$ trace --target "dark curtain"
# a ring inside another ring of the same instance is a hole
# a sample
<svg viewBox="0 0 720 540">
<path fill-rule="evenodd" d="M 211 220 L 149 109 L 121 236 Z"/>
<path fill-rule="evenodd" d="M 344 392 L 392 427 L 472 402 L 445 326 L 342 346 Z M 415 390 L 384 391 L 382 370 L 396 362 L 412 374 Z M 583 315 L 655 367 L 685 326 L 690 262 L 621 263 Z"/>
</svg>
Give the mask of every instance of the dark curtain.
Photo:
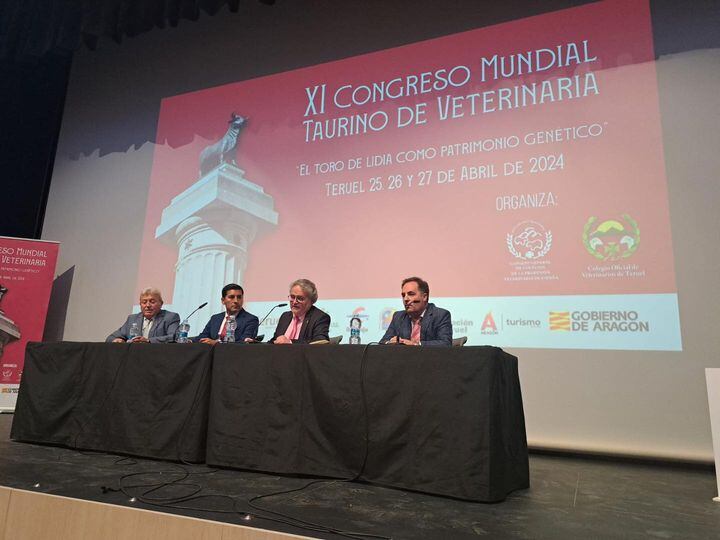
<svg viewBox="0 0 720 540">
<path fill-rule="evenodd" d="M 180 19 L 196 20 L 202 12 L 213 15 L 226 4 L 233 13 L 238 10 L 240 0 L 3 0 L 0 4 L 0 134 L 0 168 L 3 188 L 0 212 L 0 236 L 40 238 L 63 111 L 73 52 L 84 44 L 93 50 L 102 36 L 120 42 L 124 36 L 133 36 L 157 27 L 176 26 Z"/>
<path fill-rule="evenodd" d="M 133 36 L 157 27 L 176 26 L 181 19 L 197 20 L 202 12 L 213 15 L 226 4 L 233 13 L 238 10 L 240 0 L 6 0 L 1 8 L 0 27 L 0 58 L 26 62 L 36 60 L 48 54 L 69 55 L 83 43 L 91 49 L 95 48 L 100 37 L 108 37 L 118 42 L 125 36 Z"/>
</svg>

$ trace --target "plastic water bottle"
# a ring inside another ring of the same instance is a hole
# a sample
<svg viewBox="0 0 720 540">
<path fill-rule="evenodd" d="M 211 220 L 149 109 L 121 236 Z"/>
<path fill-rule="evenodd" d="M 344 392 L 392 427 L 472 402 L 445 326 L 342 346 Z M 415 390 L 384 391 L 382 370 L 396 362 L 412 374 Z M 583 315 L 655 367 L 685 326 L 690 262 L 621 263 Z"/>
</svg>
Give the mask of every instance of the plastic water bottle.
<svg viewBox="0 0 720 540">
<path fill-rule="evenodd" d="M 133 322 L 130 327 L 129 334 L 127 340 L 129 342 L 133 340 L 135 338 L 141 336 L 140 331 L 138 323 L 134 322 Z"/>
<path fill-rule="evenodd" d="M 188 343 L 189 341 L 188 334 L 189 336 L 190 326 L 186 318 L 179 326 L 178 328 L 176 340 L 177 343 Z"/>
<path fill-rule="evenodd" d="M 353 317 L 350 322 L 350 333 L 349 344 L 361 344 L 361 337 L 360 339 L 362 322 L 359 317 Z"/>
<path fill-rule="evenodd" d="M 349 342 L 351 344 L 361 344 L 360 329 L 358 328 L 352 328 L 351 330 Z"/>
<path fill-rule="evenodd" d="M 225 342 L 228 343 L 235 343 L 235 331 L 237 327 L 235 316 L 230 315 L 228 318 L 226 325 L 226 329 Z"/>
</svg>

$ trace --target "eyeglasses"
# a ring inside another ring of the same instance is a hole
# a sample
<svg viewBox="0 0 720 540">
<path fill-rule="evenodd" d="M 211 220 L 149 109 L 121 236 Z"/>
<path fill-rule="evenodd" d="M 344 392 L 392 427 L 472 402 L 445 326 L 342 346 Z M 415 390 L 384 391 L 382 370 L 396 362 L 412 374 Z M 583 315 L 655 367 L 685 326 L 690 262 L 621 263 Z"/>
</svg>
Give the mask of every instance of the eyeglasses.
<svg viewBox="0 0 720 540">
<path fill-rule="evenodd" d="M 296 302 L 303 303 L 307 298 L 303 296 L 292 295 L 288 295 L 288 299 L 293 302 Z"/>
</svg>

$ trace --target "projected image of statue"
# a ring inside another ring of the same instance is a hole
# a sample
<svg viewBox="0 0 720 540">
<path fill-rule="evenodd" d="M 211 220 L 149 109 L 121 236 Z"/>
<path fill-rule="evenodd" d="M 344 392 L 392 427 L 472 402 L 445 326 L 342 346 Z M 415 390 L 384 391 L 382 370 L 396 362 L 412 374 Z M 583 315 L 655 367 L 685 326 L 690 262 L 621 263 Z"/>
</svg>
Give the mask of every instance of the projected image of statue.
<svg viewBox="0 0 720 540">
<path fill-rule="evenodd" d="M 274 209 L 274 200 L 257 184 L 245 177 L 245 172 L 236 161 L 237 149 L 242 129 L 248 122 L 248 117 L 231 112 L 228 130 L 221 139 L 203 149 L 199 157 L 199 179 L 193 184 L 175 197 L 163 211 L 160 223 L 155 232 L 155 238 L 178 248 L 172 309 L 182 314 L 187 314 L 200 304 L 215 297 L 227 282 L 243 283 L 250 246 L 257 236 L 276 228 L 279 216 Z"/>
<path fill-rule="evenodd" d="M 0 306 L 0 358 L 2 357 L 5 347 L 9 342 L 19 340 L 21 336 L 19 328 L 15 325 L 14 321 L 7 317 L 2 309 L 1 304 Z M 3 297 L 8 293 L 9 289 L 1 284 L 0 283 L 0 305 L 1 303 Z"/>
<path fill-rule="evenodd" d="M 227 162 L 236 165 L 235 156 L 237 151 L 238 139 L 240 131 L 247 121 L 247 118 L 238 115 L 233 112 L 229 122 L 229 127 L 225 135 L 217 142 L 206 147 L 200 154 L 200 178 L 217 166 Z"/>
</svg>

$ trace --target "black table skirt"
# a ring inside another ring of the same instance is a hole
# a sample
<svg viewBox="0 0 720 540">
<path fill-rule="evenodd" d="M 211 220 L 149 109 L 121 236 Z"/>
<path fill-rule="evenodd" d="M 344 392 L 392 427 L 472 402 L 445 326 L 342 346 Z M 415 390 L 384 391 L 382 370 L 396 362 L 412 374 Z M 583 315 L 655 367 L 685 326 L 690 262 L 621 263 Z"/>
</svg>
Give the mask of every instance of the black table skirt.
<svg viewBox="0 0 720 540">
<path fill-rule="evenodd" d="M 11 433 L 11 439 L 172 460 L 205 461 L 213 465 L 267 472 L 365 480 L 378 484 L 477 501 L 501 501 L 509 492 L 529 486 L 527 444 L 516 358 L 495 347 L 427 348 L 392 346 L 303 346 L 171 344 L 30 343 L 27 347 L 25 367 Z"/>
<path fill-rule="evenodd" d="M 488 502 L 502 500 L 510 491 L 529 487 L 527 443 L 516 358 L 494 347 L 435 348 L 339 346 L 249 346 L 215 348 L 207 445 L 207 464 L 270 472 L 359 479 L 390 486 L 472 500 Z"/>
<path fill-rule="evenodd" d="M 31 343 L 27 345 L 24 371 L 18 396 L 11 434 L 13 440 L 58 444 L 74 448 L 104 451 L 171 460 L 204 461 L 207 421 L 212 348 L 201 344 L 188 345 L 77 343 Z"/>
</svg>

